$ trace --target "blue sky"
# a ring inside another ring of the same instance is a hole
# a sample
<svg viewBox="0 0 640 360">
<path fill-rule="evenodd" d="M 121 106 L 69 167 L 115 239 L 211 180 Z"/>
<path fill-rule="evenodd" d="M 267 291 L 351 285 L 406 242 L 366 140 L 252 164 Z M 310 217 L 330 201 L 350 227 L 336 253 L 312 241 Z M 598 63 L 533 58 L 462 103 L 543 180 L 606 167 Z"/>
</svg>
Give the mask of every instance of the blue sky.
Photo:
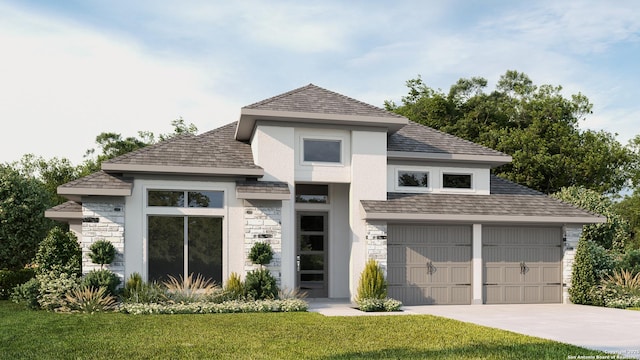
<svg viewBox="0 0 640 360">
<path fill-rule="evenodd" d="M 16 161 L 24 154 L 65 157 L 79 164 L 86 149 L 93 147 L 96 134 L 109 130 L 129 137 L 141 129 L 161 133 L 171 131 L 170 121 L 179 117 L 195 124 L 203 132 L 236 120 L 242 106 L 311 83 L 381 107 L 386 99 L 398 101 L 406 92 L 405 81 L 420 75 L 429 87 L 447 89 L 461 77 L 481 76 L 489 80 L 489 89 L 510 68 L 528 74 L 536 84 L 562 85 L 567 96 L 581 91 L 594 103 L 594 112 L 579 126 L 616 133 L 623 144 L 640 132 L 640 101 L 637 89 L 640 78 L 640 1 L 616 1 L 249 1 L 90 0 L 66 1 L 0 0 L 0 116 L 4 125 L 0 135 L 0 162 Z"/>
</svg>

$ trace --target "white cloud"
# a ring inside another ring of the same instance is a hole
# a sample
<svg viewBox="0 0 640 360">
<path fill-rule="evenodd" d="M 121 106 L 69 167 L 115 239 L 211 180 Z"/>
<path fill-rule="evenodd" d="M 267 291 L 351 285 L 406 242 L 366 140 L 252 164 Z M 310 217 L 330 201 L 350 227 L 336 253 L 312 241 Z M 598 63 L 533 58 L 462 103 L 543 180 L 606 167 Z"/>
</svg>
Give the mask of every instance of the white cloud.
<svg viewBox="0 0 640 360">
<path fill-rule="evenodd" d="M 11 131 L 1 131 L 0 136 L 2 151 L 0 162 L 16 160 L 25 153 L 34 153 L 48 157 L 67 157 L 78 163 L 86 149 L 93 146 L 95 136 L 102 131 L 121 132 L 124 136 L 135 135 L 138 130 L 149 130 L 157 133 L 170 131 L 170 121 L 180 116 L 206 130 L 237 119 L 239 105 L 210 92 L 210 88 L 220 75 L 214 67 L 203 69 L 194 64 L 170 58 L 152 58 L 141 51 L 135 44 L 122 39 L 110 38 L 74 24 L 66 24 L 58 20 L 18 11 L 5 6 L 0 11 L 0 41 L 3 45 L 3 55 L 0 60 L 0 116 Z"/>
</svg>

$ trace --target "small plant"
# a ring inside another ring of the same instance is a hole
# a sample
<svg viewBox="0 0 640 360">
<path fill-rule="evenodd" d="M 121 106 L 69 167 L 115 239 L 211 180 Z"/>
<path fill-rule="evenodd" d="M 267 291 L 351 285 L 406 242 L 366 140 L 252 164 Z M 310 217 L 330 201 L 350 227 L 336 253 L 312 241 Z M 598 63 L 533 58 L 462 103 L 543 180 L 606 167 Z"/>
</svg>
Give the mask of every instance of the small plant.
<svg viewBox="0 0 640 360">
<path fill-rule="evenodd" d="M 278 290 L 276 283 L 276 280 L 267 269 L 258 269 L 249 272 L 246 276 L 244 286 L 247 297 L 254 300 L 273 299 L 277 296 Z"/>
<path fill-rule="evenodd" d="M 59 311 L 64 311 L 86 313 L 92 314 L 94 313 L 114 310 L 116 305 L 116 298 L 108 294 L 105 287 L 94 288 L 96 287 L 81 286 L 80 288 L 74 289 L 65 295 L 66 306 L 60 308 Z"/>
<path fill-rule="evenodd" d="M 162 283 L 167 288 L 169 297 L 176 302 L 193 302 L 205 300 L 206 298 L 219 290 L 213 280 L 205 278 L 200 274 L 195 277 L 193 273 L 184 278 L 180 274 L 179 279 L 169 275 L 169 280 Z"/>
<path fill-rule="evenodd" d="M 356 301 L 363 299 L 385 299 L 387 295 L 387 284 L 382 269 L 376 260 L 373 259 L 369 259 L 366 264 L 364 270 L 362 271 L 357 291 Z"/>
<path fill-rule="evenodd" d="M 308 294 L 307 292 L 303 291 L 302 292 L 299 288 L 295 288 L 291 289 L 286 288 L 284 289 L 279 289 L 278 292 L 277 298 L 282 300 L 287 299 L 303 299 L 307 298 Z"/>
<path fill-rule="evenodd" d="M 101 270 L 105 264 L 111 264 L 115 258 L 116 250 L 114 246 L 111 242 L 104 240 L 98 240 L 89 247 L 90 251 L 89 256 L 93 263 L 100 264 Z"/>
<path fill-rule="evenodd" d="M 16 303 L 25 305 L 28 309 L 39 309 L 40 307 L 38 300 L 40 293 L 40 282 L 37 278 L 33 278 L 25 283 L 17 286 L 13 290 L 11 296 L 11 300 Z"/>
<path fill-rule="evenodd" d="M 154 282 L 152 283 L 146 283 L 142 282 L 139 287 L 133 287 L 125 288 L 122 300 L 126 303 L 141 304 L 147 304 L 154 303 L 159 304 L 166 303 L 168 300 L 166 288 Z"/>
<path fill-rule="evenodd" d="M 274 253 L 271 247 L 268 243 L 264 242 L 256 242 L 252 247 L 249 254 L 249 258 L 254 264 L 262 266 L 266 265 L 270 263 L 273 257 Z"/>
<path fill-rule="evenodd" d="M 227 297 L 232 300 L 239 300 L 243 298 L 245 292 L 244 285 L 240 277 L 236 272 L 232 272 L 229 277 L 224 287 L 225 292 Z"/>
<path fill-rule="evenodd" d="M 611 286 L 616 286 L 630 292 L 637 292 L 640 296 L 640 273 L 634 274 L 630 271 L 622 269 L 624 270 L 614 271 L 613 275 L 608 275 L 603 281 L 604 284 Z"/>
<path fill-rule="evenodd" d="M 82 255 L 80 246 L 75 235 L 71 232 L 66 232 L 56 226 L 50 231 L 45 239 L 41 242 L 35 257 L 35 263 L 40 274 L 46 274 L 52 271 L 58 273 L 65 273 L 81 276 L 81 261 Z"/>
<path fill-rule="evenodd" d="M 399 311 L 402 305 L 400 301 L 393 299 L 389 298 L 383 299 L 376 299 L 370 298 L 368 299 L 362 299 L 357 302 L 359 310 L 367 312 L 377 312 L 384 311 L 388 312 Z"/>
<path fill-rule="evenodd" d="M 93 270 L 88 273 L 84 278 L 83 283 L 86 287 L 101 288 L 105 288 L 106 293 L 109 295 L 115 295 L 117 287 L 120 285 L 121 281 L 118 276 L 111 271 L 107 269 L 103 269 L 101 270 Z"/>
<path fill-rule="evenodd" d="M 628 270 L 632 273 L 636 274 L 640 273 L 640 249 L 635 249 L 633 250 L 629 250 L 623 255 L 621 260 L 618 266 L 622 269 Z"/>
<path fill-rule="evenodd" d="M 140 274 L 136 272 L 135 272 L 130 275 L 125 284 L 123 291 L 123 296 L 128 297 L 130 293 L 136 292 L 141 290 L 144 283 Z"/>
</svg>

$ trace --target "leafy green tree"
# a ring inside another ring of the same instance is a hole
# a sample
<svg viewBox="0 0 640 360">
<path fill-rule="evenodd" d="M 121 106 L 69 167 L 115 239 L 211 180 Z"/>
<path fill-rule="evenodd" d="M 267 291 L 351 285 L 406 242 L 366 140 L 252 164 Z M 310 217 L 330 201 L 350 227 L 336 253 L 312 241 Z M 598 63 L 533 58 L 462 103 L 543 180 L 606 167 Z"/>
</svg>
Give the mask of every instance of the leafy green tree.
<svg viewBox="0 0 640 360">
<path fill-rule="evenodd" d="M 10 166 L 0 165 L 0 269 L 20 269 L 32 261 L 39 244 L 53 225 L 51 220 L 44 218 L 44 211 L 50 207 L 51 203 L 50 195 L 41 181 L 24 175 Z"/>
<path fill-rule="evenodd" d="M 614 205 L 614 208 L 617 214 L 627 221 L 631 230 L 632 238 L 632 246 L 637 249 L 640 249 L 640 188 L 631 195 L 627 195 L 619 202 Z"/>
<path fill-rule="evenodd" d="M 64 273 L 72 275 L 81 275 L 81 268 L 82 256 L 81 249 L 76 236 L 72 232 L 63 230 L 57 227 L 53 227 L 49 232 L 44 240 L 40 243 L 35 259 L 39 274 L 46 274 L 52 272 L 57 274 Z"/>
<path fill-rule="evenodd" d="M 11 165 L 24 175 L 36 178 L 43 182 L 44 186 L 50 195 L 52 204 L 61 204 L 67 200 L 57 194 L 57 187 L 63 184 L 67 183 L 80 177 L 80 168 L 72 164 L 68 159 L 55 157 L 48 160 L 42 157 L 31 154 L 27 154 L 22 157 L 20 161 Z"/>
<path fill-rule="evenodd" d="M 601 246 L 606 249 L 620 252 L 624 251 L 630 241 L 631 235 L 629 229 L 629 225 L 620 215 L 615 212 L 614 205 L 611 199 L 596 192 L 582 187 L 573 186 L 562 189 L 551 196 L 563 201 L 577 206 L 588 211 L 605 216 L 607 219 L 607 223 L 586 225 L 583 229 L 583 238 Z"/>
<path fill-rule="evenodd" d="M 428 87 L 420 77 L 407 81 L 408 95 L 403 97 L 401 106 L 389 101 L 385 102 L 386 108 L 417 122 L 509 154 L 513 157 L 513 162 L 494 170 L 498 175 L 548 194 L 559 191 L 563 187 L 575 185 L 587 187 L 601 193 L 617 193 L 626 185 L 637 161 L 631 148 L 622 146 L 609 132 L 581 131 L 577 125 L 591 113 L 592 106 L 587 97 L 581 94 L 575 94 L 568 98 L 562 95 L 562 86 L 541 85 L 537 87 L 526 74 L 510 70 L 500 77 L 494 91 L 486 92 L 487 80 L 482 78 L 461 79 L 451 87 L 448 93 Z"/>
</svg>

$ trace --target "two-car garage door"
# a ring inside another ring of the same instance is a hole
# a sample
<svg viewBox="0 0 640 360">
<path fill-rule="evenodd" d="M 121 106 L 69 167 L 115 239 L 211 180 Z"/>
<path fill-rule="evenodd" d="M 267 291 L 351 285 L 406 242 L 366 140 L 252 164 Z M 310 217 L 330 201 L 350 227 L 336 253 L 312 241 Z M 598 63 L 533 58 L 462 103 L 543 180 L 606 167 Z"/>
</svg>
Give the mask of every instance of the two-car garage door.
<svg viewBox="0 0 640 360">
<path fill-rule="evenodd" d="M 472 227 L 468 225 L 427 225 L 389 224 L 388 229 L 388 268 L 389 296 L 400 300 L 407 305 L 436 304 L 470 304 L 472 297 L 471 287 L 473 276 L 471 267 L 472 253 Z M 562 295 L 561 270 L 562 253 L 561 248 L 562 232 L 560 227 L 529 227 L 483 226 L 482 236 L 483 280 L 483 297 L 485 303 L 559 303 Z"/>
</svg>

